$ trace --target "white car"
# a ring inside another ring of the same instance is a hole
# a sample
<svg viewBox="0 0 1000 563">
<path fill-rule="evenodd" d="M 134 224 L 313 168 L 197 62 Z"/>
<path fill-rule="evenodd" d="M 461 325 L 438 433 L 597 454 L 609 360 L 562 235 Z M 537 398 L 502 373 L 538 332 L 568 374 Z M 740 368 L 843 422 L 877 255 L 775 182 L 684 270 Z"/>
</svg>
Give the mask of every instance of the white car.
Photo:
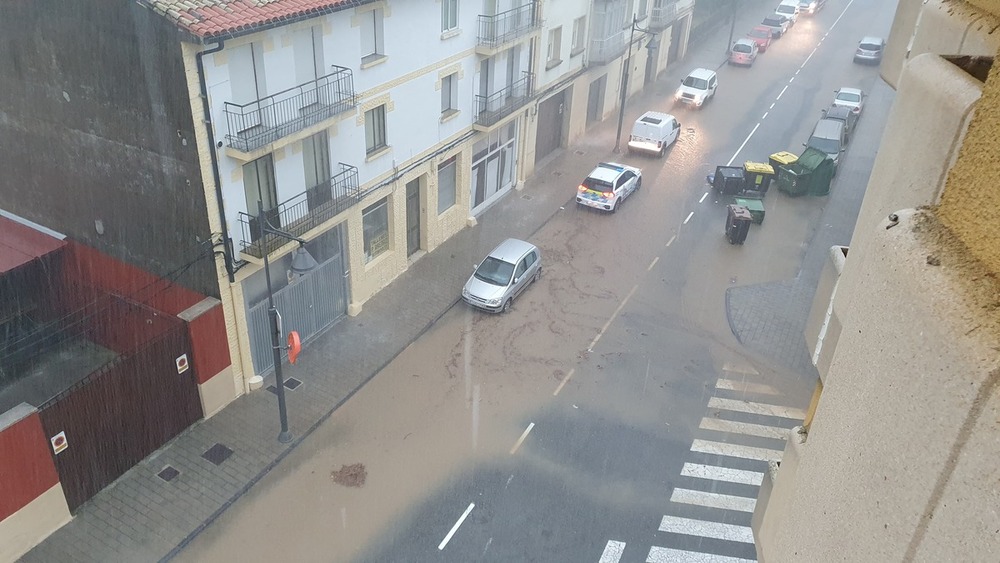
<svg viewBox="0 0 1000 563">
<path fill-rule="evenodd" d="M 854 113 L 860 115 L 864 106 L 866 95 L 861 89 L 844 87 L 837 91 L 833 103 L 834 106 L 847 107 Z"/>
<path fill-rule="evenodd" d="M 576 198 L 576 202 L 581 205 L 614 213 L 622 201 L 641 188 L 641 169 L 618 163 L 600 163 L 584 180 L 579 186 Z"/>
<path fill-rule="evenodd" d="M 796 22 L 799 14 L 799 4 L 797 0 L 784 0 L 776 7 L 775 12 L 776 14 L 784 16 L 789 19 L 789 26 L 793 26 Z"/>
<path fill-rule="evenodd" d="M 675 93 L 675 101 L 700 107 L 707 101 L 714 97 L 717 89 L 718 81 L 716 73 L 711 70 L 703 68 L 697 68 L 681 81 L 681 85 Z"/>
</svg>

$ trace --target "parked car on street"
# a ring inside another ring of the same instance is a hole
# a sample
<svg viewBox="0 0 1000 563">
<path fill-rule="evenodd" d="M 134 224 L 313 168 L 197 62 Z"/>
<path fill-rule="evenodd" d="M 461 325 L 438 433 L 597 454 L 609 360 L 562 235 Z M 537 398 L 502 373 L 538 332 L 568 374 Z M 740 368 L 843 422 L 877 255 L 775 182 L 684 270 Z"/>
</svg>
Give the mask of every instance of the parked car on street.
<svg viewBox="0 0 1000 563">
<path fill-rule="evenodd" d="M 673 115 L 652 111 L 647 111 L 634 123 L 628 146 L 629 150 L 654 153 L 662 157 L 669 146 L 675 142 L 679 135 L 680 125 L 678 121 Z"/>
<path fill-rule="evenodd" d="M 772 14 L 772 15 L 765 17 L 762 21 L 761 25 L 770 28 L 773 35 L 773 39 L 779 39 L 788 30 L 789 24 L 788 18 L 779 14 Z"/>
<path fill-rule="evenodd" d="M 878 64 L 881 60 L 885 46 L 885 42 L 884 38 L 865 36 L 859 43 L 853 59 L 855 63 L 861 63 Z"/>
<path fill-rule="evenodd" d="M 861 90 L 857 88 L 851 88 L 845 87 L 838 90 L 833 101 L 833 106 L 840 106 L 849 108 L 855 113 L 860 115 L 863 110 L 866 94 Z"/>
<path fill-rule="evenodd" d="M 822 118 L 817 123 L 809 139 L 804 145 L 815 149 L 827 154 L 834 164 L 834 173 L 836 173 L 840 155 L 845 150 L 846 144 L 846 133 L 843 122 L 831 119 Z"/>
<path fill-rule="evenodd" d="M 729 65 L 737 65 L 752 66 L 758 54 L 758 47 L 756 42 L 748 38 L 741 38 L 734 43 L 730 51 L 730 55 L 728 61 Z"/>
<path fill-rule="evenodd" d="M 799 1 L 799 11 L 800 15 L 813 15 L 825 6 L 826 0 L 805 0 L 803 1 Z"/>
<path fill-rule="evenodd" d="M 614 213 L 624 200 L 641 188 L 641 169 L 623 164 L 613 163 L 600 163 L 584 180 L 579 186 L 576 198 L 576 202 L 581 205 Z"/>
<path fill-rule="evenodd" d="M 752 40 L 757 44 L 759 53 L 765 53 L 771 43 L 773 34 L 771 28 L 761 25 L 756 26 L 749 32 L 747 37 Z"/>
<path fill-rule="evenodd" d="M 775 13 L 786 17 L 789 21 L 789 27 L 793 26 L 796 22 L 799 14 L 799 4 L 798 0 L 784 0 L 775 8 Z"/>
<path fill-rule="evenodd" d="M 832 105 L 831 107 L 823 111 L 824 118 L 839 121 L 844 124 L 845 132 L 845 140 L 849 142 L 858 121 L 859 114 L 852 111 L 848 107 Z"/>
<path fill-rule="evenodd" d="M 539 279 L 542 273 L 541 254 L 535 245 L 515 239 L 507 239 L 498 246 L 477 266 L 462 290 L 463 300 L 474 307 L 493 313 L 509 311 L 513 301 L 529 284 Z"/>
<path fill-rule="evenodd" d="M 714 71 L 703 68 L 697 68 L 681 81 L 681 85 L 675 93 L 675 101 L 700 107 L 715 95 L 717 89 L 718 81 L 717 75 Z"/>
</svg>

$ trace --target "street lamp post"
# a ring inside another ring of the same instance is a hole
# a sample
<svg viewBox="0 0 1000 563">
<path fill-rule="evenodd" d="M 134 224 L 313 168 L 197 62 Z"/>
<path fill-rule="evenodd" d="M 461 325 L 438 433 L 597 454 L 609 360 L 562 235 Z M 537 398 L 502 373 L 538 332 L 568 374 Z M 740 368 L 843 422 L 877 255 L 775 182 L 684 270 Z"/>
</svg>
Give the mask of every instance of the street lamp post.
<svg viewBox="0 0 1000 563">
<path fill-rule="evenodd" d="M 288 427 L 284 382 L 281 359 L 282 343 L 282 328 L 279 314 L 275 306 L 269 268 L 268 250 L 265 238 L 265 234 L 272 234 L 298 242 L 300 246 L 294 251 L 291 269 L 294 273 L 303 274 L 315 268 L 317 263 L 304 247 L 306 241 L 298 237 L 273 228 L 268 222 L 263 207 L 262 201 L 258 201 L 258 211 L 259 235 L 261 243 L 268 300 L 268 313 L 275 377 L 276 394 L 278 399 L 280 430 L 278 437 L 279 443 L 288 443 L 293 439 Z"/>
<path fill-rule="evenodd" d="M 612 151 L 616 154 L 621 153 L 620 144 L 624 118 L 628 87 L 628 81 L 631 69 L 631 63 L 632 47 L 635 32 L 639 31 L 645 34 L 656 35 L 655 33 L 637 26 L 637 18 L 634 14 L 631 26 L 630 36 L 628 48 L 628 54 L 622 76 L 622 82 L 620 92 L 619 114 L 615 147 Z"/>
</svg>

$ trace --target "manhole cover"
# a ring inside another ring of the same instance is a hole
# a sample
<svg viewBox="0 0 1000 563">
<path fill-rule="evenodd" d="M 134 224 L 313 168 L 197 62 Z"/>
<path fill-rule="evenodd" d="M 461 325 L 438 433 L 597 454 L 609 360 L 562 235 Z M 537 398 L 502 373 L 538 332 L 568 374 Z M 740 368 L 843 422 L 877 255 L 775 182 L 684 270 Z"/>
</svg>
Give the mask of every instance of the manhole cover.
<svg viewBox="0 0 1000 563">
<path fill-rule="evenodd" d="M 180 471 L 173 467 L 168 465 L 158 473 L 157 476 L 166 482 L 170 482 L 180 474 Z"/>
<path fill-rule="evenodd" d="M 220 465 L 233 454 L 233 451 L 221 443 L 217 443 L 202 454 L 203 458 L 218 466 Z"/>
<path fill-rule="evenodd" d="M 584 155 L 586 154 L 585 151 L 581 150 L 577 150 L 576 149 L 575 154 L 580 155 Z"/>
<path fill-rule="evenodd" d="M 284 385 L 287 389 L 294 390 L 303 383 L 295 378 L 289 378 L 284 381 Z"/>
</svg>

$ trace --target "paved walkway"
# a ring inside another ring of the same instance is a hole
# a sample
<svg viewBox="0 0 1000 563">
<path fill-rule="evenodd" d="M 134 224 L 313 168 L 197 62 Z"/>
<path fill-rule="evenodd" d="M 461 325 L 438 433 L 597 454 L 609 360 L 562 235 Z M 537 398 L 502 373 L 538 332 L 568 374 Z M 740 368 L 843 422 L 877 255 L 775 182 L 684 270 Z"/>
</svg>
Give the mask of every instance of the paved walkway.
<svg viewBox="0 0 1000 563">
<path fill-rule="evenodd" d="M 279 463 L 282 459 L 351 396 L 455 304 L 473 263 L 507 236 L 527 238 L 573 197 L 553 169 L 573 174 L 591 167 L 597 160 L 611 158 L 611 142 L 584 151 L 563 150 L 546 162 L 521 190 L 507 195 L 482 216 L 477 227 L 464 229 L 433 251 L 417 259 L 406 272 L 366 303 L 361 314 L 338 323 L 306 348 L 298 364 L 284 368 L 285 375 L 303 383 L 286 393 L 290 427 L 295 438 L 288 446 L 277 442 L 278 427 L 276 397 L 265 389 L 239 398 L 213 418 L 199 422 L 133 468 L 78 509 L 74 519 L 25 555 L 22 561 L 157 561 L 171 558 Z M 689 46 L 689 58 L 712 58 L 712 53 L 723 51 L 729 29 L 723 26 L 700 43 Z M 613 139 L 617 120 L 611 119 L 594 127 L 587 138 Z M 687 68 L 684 62 L 672 66 L 661 79 L 661 84 L 675 84 Z M 743 13 L 753 20 L 767 1 L 754 0 Z M 179 472 L 169 482 L 157 476 L 169 466 Z M 221 462 L 217 464 L 203 457 L 210 449 Z M 653 96 L 656 88 L 648 88 L 644 96 Z"/>
</svg>

